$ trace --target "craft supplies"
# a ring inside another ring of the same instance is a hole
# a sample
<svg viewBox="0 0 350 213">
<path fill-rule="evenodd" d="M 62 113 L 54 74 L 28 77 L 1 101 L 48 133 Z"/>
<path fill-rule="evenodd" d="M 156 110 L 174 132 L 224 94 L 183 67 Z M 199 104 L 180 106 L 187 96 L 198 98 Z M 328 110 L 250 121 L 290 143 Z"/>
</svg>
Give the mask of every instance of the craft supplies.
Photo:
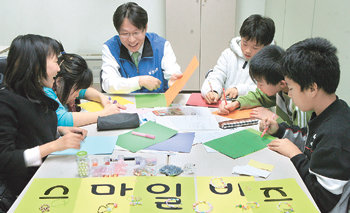
<svg viewBox="0 0 350 213">
<path fill-rule="evenodd" d="M 246 205 L 241 204 L 237 204 L 236 207 L 237 208 L 242 208 L 242 210 L 247 210 L 251 208 L 258 208 L 260 205 L 256 202 L 247 202 Z"/>
<path fill-rule="evenodd" d="M 46 212 L 50 212 L 50 206 L 47 204 L 42 204 L 39 209 L 42 213 Z"/>
<path fill-rule="evenodd" d="M 238 119 L 223 121 L 219 122 L 219 127 L 223 129 L 230 129 L 234 128 L 247 126 L 256 125 L 258 124 L 259 120 L 254 118 L 241 118 L 243 119 Z"/>
<path fill-rule="evenodd" d="M 165 203 L 168 207 L 173 208 L 179 208 L 181 204 L 181 200 L 178 198 L 170 198 L 166 200 Z M 176 203 L 175 205 L 173 204 L 168 203 L 173 201 L 177 202 Z"/>
<path fill-rule="evenodd" d="M 227 188 L 227 184 L 224 182 L 222 177 L 214 177 L 210 179 L 210 185 L 214 187 L 215 188 L 220 189 Z M 217 184 L 218 181 L 221 184 Z"/>
<path fill-rule="evenodd" d="M 100 205 L 97 211 L 97 213 L 103 213 L 112 212 L 114 208 L 117 208 L 118 206 L 118 204 L 116 203 L 108 203 L 105 205 Z"/>
<path fill-rule="evenodd" d="M 133 206 L 142 205 L 142 201 L 141 203 L 142 198 L 139 197 L 131 196 L 131 199 L 130 206 Z"/>
<path fill-rule="evenodd" d="M 182 173 L 184 171 L 181 168 L 174 165 L 166 165 L 162 167 L 159 170 L 159 172 L 168 176 L 176 176 Z"/>
<path fill-rule="evenodd" d="M 292 206 L 287 202 L 279 202 L 279 205 L 278 203 L 277 207 L 280 212 L 286 213 L 290 213 L 295 211 L 294 210 Z"/>
<path fill-rule="evenodd" d="M 193 210 L 197 213 L 208 213 L 212 211 L 213 210 L 213 206 L 208 202 L 204 201 L 199 201 L 193 204 Z M 208 206 L 207 210 L 199 210 L 199 206 L 203 204 Z"/>
<path fill-rule="evenodd" d="M 79 151 L 76 155 L 77 164 L 78 168 L 78 175 L 81 177 L 88 177 L 89 173 L 89 164 L 88 155 L 86 151 Z"/>
<path fill-rule="evenodd" d="M 155 136 L 150 134 L 143 133 L 132 131 L 132 134 L 135 135 L 148 138 L 153 139 L 155 139 Z"/>
</svg>

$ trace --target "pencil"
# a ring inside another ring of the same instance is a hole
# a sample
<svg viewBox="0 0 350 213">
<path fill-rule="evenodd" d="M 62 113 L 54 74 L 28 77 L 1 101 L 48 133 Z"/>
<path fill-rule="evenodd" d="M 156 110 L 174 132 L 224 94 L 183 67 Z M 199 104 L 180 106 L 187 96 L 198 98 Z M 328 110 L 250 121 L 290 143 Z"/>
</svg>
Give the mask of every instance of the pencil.
<svg viewBox="0 0 350 213">
<path fill-rule="evenodd" d="M 209 80 L 208 81 L 210 88 L 211 92 L 213 92 L 213 89 L 211 84 Z"/>
<path fill-rule="evenodd" d="M 268 129 L 268 126 L 267 126 L 262 133 L 261 136 L 262 137 L 265 135 Z M 276 114 L 273 114 L 272 117 L 272 119 L 274 119 Z"/>
<path fill-rule="evenodd" d="M 225 93 L 225 89 L 223 87 L 223 98 L 225 101 L 225 105 L 227 105 L 227 102 Z"/>
</svg>

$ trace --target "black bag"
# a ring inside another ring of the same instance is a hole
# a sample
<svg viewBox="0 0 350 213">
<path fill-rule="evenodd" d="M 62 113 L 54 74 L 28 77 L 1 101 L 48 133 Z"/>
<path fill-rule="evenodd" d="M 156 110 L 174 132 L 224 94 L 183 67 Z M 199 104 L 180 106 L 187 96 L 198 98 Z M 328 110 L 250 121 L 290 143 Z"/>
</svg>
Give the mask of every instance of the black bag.
<svg viewBox="0 0 350 213">
<path fill-rule="evenodd" d="M 139 127 L 140 123 L 138 114 L 136 113 L 117 113 L 119 114 L 114 114 L 107 116 L 102 117 L 98 117 L 97 124 L 97 130 L 99 131 L 108 130 L 127 129 L 135 128 Z"/>
</svg>

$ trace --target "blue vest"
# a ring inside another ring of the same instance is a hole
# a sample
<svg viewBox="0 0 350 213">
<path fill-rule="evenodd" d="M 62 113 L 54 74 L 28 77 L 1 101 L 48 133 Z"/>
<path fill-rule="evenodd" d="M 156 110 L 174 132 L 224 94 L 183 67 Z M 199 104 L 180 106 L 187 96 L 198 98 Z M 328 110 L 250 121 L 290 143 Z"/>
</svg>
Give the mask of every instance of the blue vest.
<svg viewBox="0 0 350 213">
<path fill-rule="evenodd" d="M 113 37 L 107 41 L 105 43 L 116 60 L 120 67 L 119 71 L 122 77 L 129 78 L 137 76 L 146 75 L 152 76 L 159 79 L 161 82 L 160 88 L 156 90 L 151 91 L 143 87 L 139 90 L 133 91 L 139 93 L 161 93 L 165 92 L 168 88 L 168 81 L 164 77 L 163 71 L 161 67 L 161 63 L 164 53 L 164 45 L 166 40 L 154 33 L 146 33 L 146 37 L 144 43 L 142 55 L 137 68 L 132 60 L 126 47 L 122 44 L 118 35 Z"/>
</svg>

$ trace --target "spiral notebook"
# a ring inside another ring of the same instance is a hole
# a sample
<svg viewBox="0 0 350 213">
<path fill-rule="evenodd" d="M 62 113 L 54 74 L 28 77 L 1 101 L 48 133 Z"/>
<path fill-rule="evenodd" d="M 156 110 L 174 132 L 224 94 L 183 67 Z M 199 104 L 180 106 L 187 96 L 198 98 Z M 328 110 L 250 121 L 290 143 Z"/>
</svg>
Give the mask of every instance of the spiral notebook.
<svg viewBox="0 0 350 213">
<path fill-rule="evenodd" d="M 219 127 L 223 129 L 230 129 L 234 128 L 247 126 L 256 125 L 258 124 L 259 120 L 254 118 L 244 118 L 240 119 L 230 120 L 219 122 Z"/>
</svg>

